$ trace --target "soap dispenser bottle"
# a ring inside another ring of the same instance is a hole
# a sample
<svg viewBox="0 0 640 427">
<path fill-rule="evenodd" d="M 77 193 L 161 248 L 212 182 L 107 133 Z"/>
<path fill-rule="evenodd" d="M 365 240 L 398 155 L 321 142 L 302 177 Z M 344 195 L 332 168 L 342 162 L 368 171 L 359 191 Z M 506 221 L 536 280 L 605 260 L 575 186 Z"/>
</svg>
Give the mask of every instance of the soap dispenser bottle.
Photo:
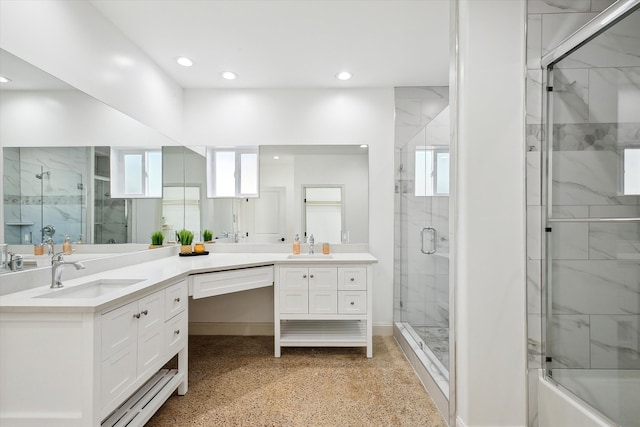
<svg viewBox="0 0 640 427">
<path fill-rule="evenodd" d="M 293 254 L 295 255 L 299 255 L 300 253 L 300 239 L 298 234 L 296 234 L 295 239 L 293 245 Z"/>
<path fill-rule="evenodd" d="M 71 255 L 72 251 L 72 247 L 71 243 L 70 238 L 67 234 L 63 243 L 62 249 L 65 255 Z"/>
</svg>

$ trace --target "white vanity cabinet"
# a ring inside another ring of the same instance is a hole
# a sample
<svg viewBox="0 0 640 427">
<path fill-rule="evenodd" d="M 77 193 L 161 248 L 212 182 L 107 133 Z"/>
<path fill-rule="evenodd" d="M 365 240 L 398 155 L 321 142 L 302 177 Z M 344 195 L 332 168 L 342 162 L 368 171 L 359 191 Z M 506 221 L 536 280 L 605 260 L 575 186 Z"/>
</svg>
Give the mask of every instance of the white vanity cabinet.
<svg viewBox="0 0 640 427">
<path fill-rule="evenodd" d="M 45 312 L 0 312 L 0 336 L 2 359 L 0 368 L 0 426 L 110 426 L 114 425 L 143 426 L 153 414 L 177 388 L 179 395 L 187 392 L 187 314 L 188 292 L 186 279 L 166 286 L 152 286 L 149 291 L 127 299 L 119 307 L 109 303 L 105 310 L 75 308 Z M 178 355 L 178 369 L 161 369 L 174 355 Z"/>
<path fill-rule="evenodd" d="M 320 265 L 316 264 L 302 265 L 281 264 L 276 266 L 274 295 L 275 309 L 275 356 L 280 357 L 282 346 L 367 346 L 367 357 L 372 357 L 372 275 L 370 265 L 348 264 L 333 265 L 325 264 Z"/>
</svg>

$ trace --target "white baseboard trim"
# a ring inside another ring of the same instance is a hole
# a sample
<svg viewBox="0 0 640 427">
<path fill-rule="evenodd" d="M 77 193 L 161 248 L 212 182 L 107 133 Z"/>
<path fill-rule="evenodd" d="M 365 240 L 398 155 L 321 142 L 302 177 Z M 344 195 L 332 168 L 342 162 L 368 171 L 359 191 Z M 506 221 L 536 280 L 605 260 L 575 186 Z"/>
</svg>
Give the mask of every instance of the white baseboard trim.
<svg viewBox="0 0 640 427">
<path fill-rule="evenodd" d="M 189 335 L 223 335 L 256 336 L 274 336 L 274 325 L 270 322 L 191 322 L 189 325 Z M 373 336 L 393 336 L 393 325 L 383 324 L 373 325 Z"/>
</svg>

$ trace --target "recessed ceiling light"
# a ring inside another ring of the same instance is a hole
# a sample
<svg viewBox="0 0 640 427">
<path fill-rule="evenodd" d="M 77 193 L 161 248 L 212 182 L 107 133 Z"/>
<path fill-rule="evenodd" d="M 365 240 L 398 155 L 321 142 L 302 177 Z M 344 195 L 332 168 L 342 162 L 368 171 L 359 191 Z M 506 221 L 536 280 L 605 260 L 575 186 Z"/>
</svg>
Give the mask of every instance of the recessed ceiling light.
<svg viewBox="0 0 640 427">
<path fill-rule="evenodd" d="M 11 79 L 8 78 L 4 76 L 0 76 L 0 83 L 6 83 L 11 82 Z"/>
<path fill-rule="evenodd" d="M 237 78 L 239 76 L 235 73 L 230 71 L 225 71 L 221 73 L 221 75 L 222 77 L 227 80 L 233 80 Z"/>
<path fill-rule="evenodd" d="M 336 76 L 337 79 L 345 81 L 351 79 L 352 75 L 351 73 L 347 71 L 342 71 L 344 72 L 339 72 Z"/>
<path fill-rule="evenodd" d="M 186 57 L 178 57 L 176 60 L 178 64 L 183 65 L 181 66 L 189 67 L 193 65 L 193 61 L 190 59 Z"/>
<path fill-rule="evenodd" d="M 273 156 L 273 159 L 276 160 L 280 159 L 280 157 L 276 155 L 277 156 Z"/>
<path fill-rule="evenodd" d="M 361 143 L 360 148 L 366 148 L 369 146 L 366 144 L 362 144 Z"/>
</svg>

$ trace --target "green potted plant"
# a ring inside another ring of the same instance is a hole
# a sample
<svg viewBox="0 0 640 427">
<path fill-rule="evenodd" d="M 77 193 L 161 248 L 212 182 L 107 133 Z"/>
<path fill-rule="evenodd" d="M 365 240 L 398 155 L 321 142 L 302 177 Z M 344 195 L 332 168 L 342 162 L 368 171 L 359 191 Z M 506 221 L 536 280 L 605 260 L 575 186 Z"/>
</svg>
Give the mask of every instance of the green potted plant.
<svg viewBox="0 0 640 427">
<path fill-rule="evenodd" d="M 209 243 L 212 241 L 212 234 L 211 230 L 205 229 L 203 232 L 203 238 L 204 242 Z"/>
<path fill-rule="evenodd" d="M 150 250 L 152 248 L 162 247 L 163 245 L 164 234 L 160 231 L 154 231 L 151 236 L 151 245 L 149 246 Z"/>
<path fill-rule="evenodd" d="M 181 247 L 180 249 L 180 253 L 185 254 L 192 254 L 192 242 L 194 236 L 192 232 L 184 229 L 176 232 L 176 240 L 180 243 Z"/>
</svg>

